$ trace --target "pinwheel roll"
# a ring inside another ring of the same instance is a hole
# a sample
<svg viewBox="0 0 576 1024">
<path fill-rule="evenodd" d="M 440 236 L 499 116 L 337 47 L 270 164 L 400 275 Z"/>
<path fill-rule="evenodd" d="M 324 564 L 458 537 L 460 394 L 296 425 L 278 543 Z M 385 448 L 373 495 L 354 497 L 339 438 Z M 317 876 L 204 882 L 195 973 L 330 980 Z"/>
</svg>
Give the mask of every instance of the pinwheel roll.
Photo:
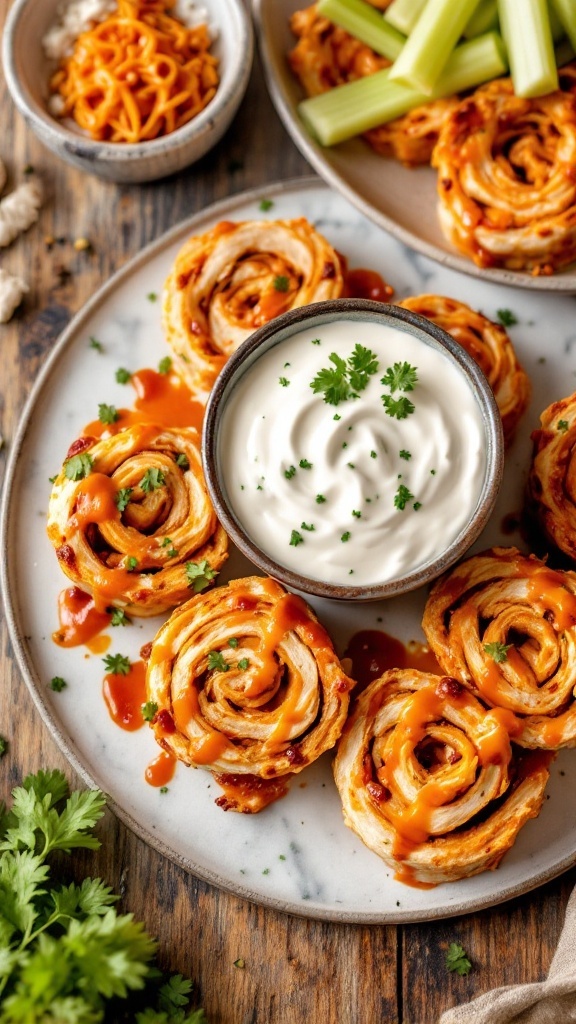
<svg viewBox="0 0 576 1024">
<path fill-rule="evenodd" d="M 576 562 L 576 393 L 549 406 L 540 416 L 541 427 L 532 433 L 534 447 L 528 482 L 529 513 L 538 522 L 548 540 Z"/>
<path fill-rule="evenodd" d="M 445 120 L 431 161 L 438 171 L 439 215 L 444 234 L 459 249 L 467 254 L 480 266 L 498 266 L 540 274 L 551 273 L 576 258 L 576 106 L 572 94 L 560 90 L 546 96 L 526 100 L 515 96 L 510 79 L 500 79 L 481 87 L 459 105 Z"/>
<path fill-rule="evenodd" d="M 290 67 L 301 83 L 308 97 L 318 95 L 332 88 L 366 76 L 390 66 L 390 61 L 318 13 L 317 4 L 294 13 L 290 20 L 290 27 L 299 40 L 288 56 Z M 407 165 L 429 163 L 445 116 L 458 105 L 458 97 L 448 97 L 425 104 L 397 119 L 366 132 L 363 136 L 375 151 L 386 156 L 393 156 Z M 373 4 L 382 8 L 386 4 Z"/>
<path fill-rule="evenodd" d="M 437 582 L 428 598 L 422 623 L 428 642 L 442 669 L 460 680 L 487 704 L 507 711 L 507 724 L 513 740 L 521 746 L 554 750 L 576 745 L 576 573 L 552 570 L 536 557 L 523 555 L 516 548 L 495 548 L 466 560 Z"/>
<path fill-rule="evenodd" d="M 158 743 L 187 765 L 211 769 L 228 794 L 218 802 L 225 808 L 252 812 L 267 804 L 265 781 L 299 772 L 335 744 L 340 734 L 346 717 L 352 680 L 345 675 L 327 633 L 301 598 L 287 592 L 273 580 L 249 576 L 195 597 L 173 613 L 153 641 L 147 676 L 147 696 L 158 708 L 152 724 Z"/>
<path fill-rule="evenodd" d="M 510 443 L 519 421 L 529 403 L 531 391 L 529 378 L 518 362 L 512 343 L 504 327 L 490 320 L 464 303 L 450 298 L 436 295 L 422 295 L 402 300 L 399 305 L 415 312 L 436 323 L 451 335 L 472 357 L 483 371 L 493 391 L 502 419 L 505 441 Z"/>
<path fill-rule="evenodd" d="M 422 887 L 465 878 L 496 867 L 505 853 L 510 849 L 524 823 L 539 812 L 548 775 L 549 756 L 534 752 L 514 754 L 501 710 L 489 711 L 455 679 L 407 669 L 387 671 L 361 694 L 342 735 L 334 765 L 335 779 L 343 805 L 345 822 L 373 852 L 396 870 L 396 879 Z"/>
<path fill-rule="evenodd" d="M 206 395 L 225 361 L 254 330 L 289 309 L 341 296 L 344 288 L 340 257 L 326 240 L 303 217 L 295 220 L 223 222 L 205 234 L 192 237 L 180 251 L 164 289 L 163 316 L 166 338 L 173 351 L 178 371 L 195 395 Z"/>
<path fill-rule="evenodd" d="M 100 606 L 117 605 L 136 617 L 157 615 L 186 600 L 201 587 L 208 586 L 227 557 L 227 537 L 218 522 L 209 499 L 203 477 L 196 430 L 192 428 L 170 429 L 142 422 L 101 440 L 83 436 L 71 446 L 62 470 L 55 480 L 49 506 L 48 533 L 63 570 L 79 587 L 92 594 Z"/>
</svg>

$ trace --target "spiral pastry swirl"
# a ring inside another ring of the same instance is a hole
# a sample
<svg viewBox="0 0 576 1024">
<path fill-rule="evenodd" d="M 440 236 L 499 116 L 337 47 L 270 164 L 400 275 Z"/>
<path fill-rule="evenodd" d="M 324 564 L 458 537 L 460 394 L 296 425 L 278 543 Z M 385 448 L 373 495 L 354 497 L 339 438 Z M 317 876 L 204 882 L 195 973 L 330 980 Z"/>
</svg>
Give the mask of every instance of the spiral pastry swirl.
<svg viewBox="0 0 576 1024">
<path fill-rule="evenodd" d="M 576 392 L 570 396 L 552 404 L 540 415 L 540 428 L 532 432 L 533 452 L 528 482 L 528 509 L 530 514 L 538 523 L 549 541 L 576 562 Z"/>
<path fill-rule="evenodd" d="M 530 401 L 531 389 L 529 378 L 519 363 L 511 341 L 504 327 L 490 320 L 464 303 L 451 298 L 435 295 L 422 295 L 402 300 L 399 305 L 419 314 L 436 323 L 453 337 L 474 359 L 486 376 L 494 394 L 501 415 L 506 445 L 511 442 L 519 421 Z"/>
<path fill-rule="evenodd" d="M 561 90 L 539 98 L 525 99 L 515 96 L 510 79 L 500 79 L 481 87 L 459 105 L 445 120 L 431 161 L 438 171 L 439 217 L 446 238 L 482 267 L 498 266 L 540 274 L 550 273 L 572 261 L 576 254 L 576 95 Z"/>
<path fill-rule="evenodd" d="M 459 679 L 486 704 L 508 711 L 508 728 L 515 742 L 525 747 L 555 750 L 576 745 L 576 573 L 553 570 L 533 555 L 526 556 L 514 548 L 495 548 L 466 560 L 438 581 L 430 593 L 425 609 L 422 624 L 429 645 L 443 670 Z"/>
<path fill-rule="evenodd" d="M 222 222 L 205 234 L 192 237 L 179 252 L 165 286 L 163 304 L 163 319 L 167 342 L 173 350 L 177 370 L 195 396 L 206 395 L 224 362 L 252 332 L 285 311 L 319 301 L 340 297 L 344 290 L 341 262 L 337 253 L 304 217 L 293 220 Z"/>
<path fill-rule="evenodd" d="M 147 677 L 147 695 L 158 707 L 152 726 L 158 742 L 185 764 L 218 772 L 218 781 L 251 776 L 258 792 L 260 780 L 273 780 L 300 771 L 334 745 L 340 734 L 346 717 L 352 681 L 345 675 L 327 634 L 305 602 L 270 579 L 249 577 L 198 595 L 175 611 L 158 633 L 152 645 Z M 242 800 L 225 803 L 226 809 L 250 811 L 260 808 Z"/>
<path fill-rule="evenodd" d="M 204 483 L 196 429 L 188 428 L 174 430 L 142 422 L 102 440 L 82 436 L 70 448 L 62 470 L 55 481 L 50 499 L 47 530 L 64 573 L 84 590 L 92 594 L 100 606 L 117 605 L 136 617 L 157 615 L 187 600 L 200 586 L 208 586 L 227 557 L 227 537 L 216 518 Z"/>
<path fill-rule="evenodd" d="M 396 870 L 396 879 L 425 887 L 468 877 L 496 867 L 507 850 L 512 846 L 523 823 L 539 813 L 548 774 L 547 757 L 537 752 L 514 754 L 501 710 L 489 711 L 455 679 L 407 669 L 387 671 L 360 695 L 343 733 L 334 763 L 335 780 L 342 800 L 345 822 L 375 854 Z"/>
</svg>

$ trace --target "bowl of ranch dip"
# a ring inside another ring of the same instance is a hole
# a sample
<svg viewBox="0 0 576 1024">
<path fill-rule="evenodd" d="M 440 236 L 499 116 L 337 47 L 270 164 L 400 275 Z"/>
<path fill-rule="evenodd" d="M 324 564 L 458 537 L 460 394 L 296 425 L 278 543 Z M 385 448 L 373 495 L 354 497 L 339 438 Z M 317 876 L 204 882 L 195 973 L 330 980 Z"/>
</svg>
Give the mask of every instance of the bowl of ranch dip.
<svg viewBox="0 0 576 1024">
<path fill-rule="evenodd" d="M 352 600 L 375 600 L 410 591 L 437 577 L 455 563 L 478 537 L 494 506 L 503 473 L 503 443 L 501 422 L 493 394 L 482 371 L 458 343 L 435 324 L 403 308 L 367 300 L 340 299 L 292 310 L 265 325 L 243 343 L 222 370 L 208 402 L 204 430 L 204 472 L 217 515 L 237 547 L 267 574 L 296 589 L 319 596 Z"/>
</svg>

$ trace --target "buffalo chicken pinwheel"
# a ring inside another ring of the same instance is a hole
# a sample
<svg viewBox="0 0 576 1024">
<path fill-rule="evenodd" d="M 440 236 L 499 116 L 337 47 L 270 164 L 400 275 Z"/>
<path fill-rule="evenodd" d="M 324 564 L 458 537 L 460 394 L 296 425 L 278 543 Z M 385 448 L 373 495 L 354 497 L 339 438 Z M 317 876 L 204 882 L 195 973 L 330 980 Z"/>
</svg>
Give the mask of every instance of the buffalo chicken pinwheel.
<svg viewBox="0 0 576 1024">
<path fill-rule="evenodd" d="M 459 679 L 486 704 L 501 709 L 512 739 L 521 746 L 553 750 L 576 745 L 576 573 L 553 570 L 533 555 L 525 556 L 514 548 L 496 548 L 468 559 L 438 581 L 429 595 L 422 623 L 429 645 L 443 670 Z"/>
<path fill-rule="evenodd" d="M 482 267 L 498 266 L 546 275 L 571 262 L 576 256 L 576 96 L 563 90 L 529 100 L 515 96 L 510 79 L 500 79 L 481 87 L 459 105 L 444 121 L 431 161 L 438 171 L 439 215 L 444 233 L 452 243 Z"/>
<path fill-rule="evenodd" d="M 332 88 L 364 77 L 390 66 L 390 61 L 318 13 L 317 5 L 314 4 L 293 14 L 290 20 L 290 26 L 298 41 L 288 56 L 290 67 L 301 83 L 308 96 L 316 96 Z M 458 105 L 459 97 L 448 97 L 429 102 L 392 121 L 364 133 L 364 138 L 376 152 L 386 156 L 392 156 L 408 165 L 430 162 L 432 152 L 445 116 Z"/>
<path fill-rule="evenodd" d="M 576 562 L 576 392 L 570 396 L 552 404 L 540 415 L 541 427 L 532 433 L 533 453 L 528 482 L 529 513 L 538 523 L 548 540 Z"/>
<path fill-rule="evenodd" d="M 342 800 L 345 822 L 375 854 L 396 870 L 396 879 L 425 887 L 467 877 L 495 868 L 514 842 L 521 827 L 541 809 L 550 756 L 535 752 L 513 751 L 506 725 L 499 710 L 489 711 L 455 679 L 408 669 L 387 671 L 361 694 L 345 727 L 334 764 L 335 780 Z"/>
<path fill-rule="evenodd" d="M 192 427 L 174 430 L 142 422 L 101 440 L 82 436 L 70 448 L 62 470 L 54 483 L 49 505 L 48 534 L 65 574 L 94 597 L 98 606 L 115 605 L 136 616 L 152 616 L 171 609 L 211 582 L 227 557 L 227 537 L 219 523 L 210 502 L 203 477 L 196 430 Z"/>
<path fill-rule="evenodd" d="M 216 376 L 227 359 L 250 334 L 275 317 L 290 309 L 342 296 L 344 288 L 341 260 L 336 252 L 304 217 L 293 220 L 222 222 L 205 234 L 191 237 L 178 254 L 164 290 L 163 321 L 167 340 L 173 351 L 177 370 L 195 395 L 201 397 L 209 391 Z"/>
<path fill-rule="evenodd" d="M 529 403 L 531 391 L 529 378 L 519 363 L 511 341 L 504 327 L 492 321 L 462 302 L 442 296 L 426 294 L 402 300 L 399 305 L 419 314 L 436 323 L 453 337 L 472 357 L 483 371 L 493 391 L 502 419 L 505 441 L 510 443 L 519 421 Z"/>
<path fill-rule="evenodd" d="M 157 709 L 152 725 L 158 743 L 185 764 L 211 770 L 226 792 L 217 802 L 222 807 L 249 813 L 257 811 L 286 791 L 285 777 L 302 770 L 337 742 L 345 720 L 353 681 L 345 675 L 326 632 L 301 597 L 288 593 L 272 579 L 249 577 L 196 596 L 172 614 L 152 643 L 147 678 L 147 698 Z"/>
</svg>

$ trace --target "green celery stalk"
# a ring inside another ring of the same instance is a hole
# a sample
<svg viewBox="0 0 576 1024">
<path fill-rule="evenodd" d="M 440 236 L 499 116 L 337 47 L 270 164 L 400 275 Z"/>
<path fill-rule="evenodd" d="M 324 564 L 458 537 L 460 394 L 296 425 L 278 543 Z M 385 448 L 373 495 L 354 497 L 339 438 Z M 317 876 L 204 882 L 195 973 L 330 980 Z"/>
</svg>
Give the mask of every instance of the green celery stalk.
<svg viewBox="0 0 576 1024">
<path fill-rule="evenodd" d="M 404 36 L 384 20 L 382 14 L 364 0 L 319 0 L 318 7 L 318 13 L 335 23 L 382 55 L 393 61 L 398 57 L 406 41 Z"/>
<path fill-rule="evenodd" d="M 555 13 L 571 43 L 572 48 L 576 50 L 576 5 L 573 0 L 550 0 L 550 4 L 551 12 Z"/>
<path fill-rule="evenodd" d="M 430 96 L 458 40 L 480 0 L 458 0 L 458 4 L 451 0 L 428 0 L 425 7 L 399 56 L 395 61 L 390 74 L 392 80 L 413 88 Z"/>
<path fill-rule="evenodd" d="M 547 94 L 558 89 L 558 79 L 546 0 L 498 0 L 498 6 L 501 29 L 508 52 L 511 74 L 516 95 L 529 98 Z"/>
<path fill-rule="evenodd" d="M 507 66 L 504 46 L 498 33 L 492 32 L 463 43 L 454 50 L 430 97 L 391 80 L 389 68 L 361 79 L 332 89 L 325 93 L 305 100 L 299 104 L 298 111 L 308 130 L 325 146 L 333 145 L 399 117 L 423 103 L 472 88 L 487 80 L 506 74 Z"/>
<path fill-rule="evenodd" d="M 469 20 L 464 29 L 463 33 L 464 37 L 469 39 L 486 32 L 498 28 L 498 17 L 497 0 L 480 0 L 479 5 Z"/>
<path fill-rule="evenodd" d="M 384 17 L 392 26 L 405 35 L 409 35 L 413 29 L 427 1 L 428 0 L 392 0 L 392 4 L 384 11 Z"/>
</svg>

